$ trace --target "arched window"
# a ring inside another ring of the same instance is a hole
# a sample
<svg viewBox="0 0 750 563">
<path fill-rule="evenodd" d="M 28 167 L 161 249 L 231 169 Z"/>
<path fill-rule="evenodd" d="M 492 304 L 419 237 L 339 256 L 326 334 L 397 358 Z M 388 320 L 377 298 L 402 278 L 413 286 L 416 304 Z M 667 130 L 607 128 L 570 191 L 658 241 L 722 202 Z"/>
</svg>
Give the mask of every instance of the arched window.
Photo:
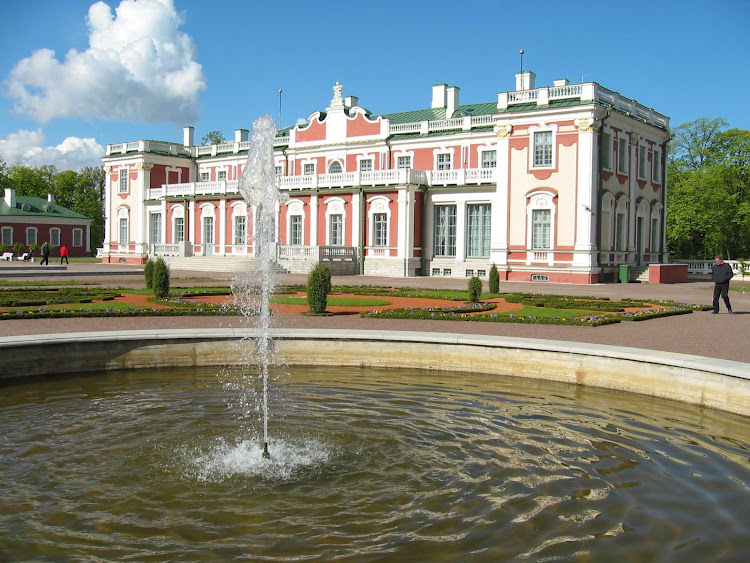
<svg viewBox="0 0 750 563">
<path fill-rule="evenodd" d="M 342 173 L 342 166 L 340 162 L 338 161 L 332 161 L 330 164 L 328 169 L 328 173 L 333 174 L 338 174 Z"/>
</svg>

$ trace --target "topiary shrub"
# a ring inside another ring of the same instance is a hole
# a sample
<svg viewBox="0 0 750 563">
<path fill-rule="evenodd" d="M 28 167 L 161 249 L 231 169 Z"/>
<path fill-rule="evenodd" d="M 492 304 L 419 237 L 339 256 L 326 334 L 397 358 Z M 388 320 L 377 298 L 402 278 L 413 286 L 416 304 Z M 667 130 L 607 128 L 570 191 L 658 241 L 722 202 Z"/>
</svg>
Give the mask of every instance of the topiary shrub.
<svg viewBox="0 0 750 563">
<path fill-rule="evenodd" d="M 329 267 L 318 263 L 309 274 L 307 284 L 307 300 L 309 308 L 311 314 L 317 315 L 321 315 L 325 313 L 327 305 L 327 297 L 331 290 L 331 273 Z"/>
<path fill-rule="evenodd" d="M 495 264 L 493 263 L 490 270 L 489 275 L 489 293 L 499 293 L 499 276 L 497 268 Z"/>
<path fill-rule="evenodd" d="M 146 263 L 144 267 L 144 277 L 145 285 L 147 289 L 153 289 L 153 276 L 155 261 L 149 258 Z"/>
<path fill-rule="evenodd" d="M 25 246 L 22 242 L 17 242 L 12 245 L 13 251 L 19 255 L 24 251 Z"/>
<path fill-rule="evenodd" d="M 479 277 L 475 276 L 471 278 L 470 277 L 468 291 L 469 289 L 469 299 L 472 303 L 476 303 L 479 301 L 482 291 L 482 283 Z"/>
<path fill-rule="evenodd" d="M 164 259 L 160 257 L 154 263 L 152 278 L 152 284 L 155 297 L 159 299 L 165 299 L 169 296 L 170 282 L 170 273 L 169 268 Z"/>
</svg>

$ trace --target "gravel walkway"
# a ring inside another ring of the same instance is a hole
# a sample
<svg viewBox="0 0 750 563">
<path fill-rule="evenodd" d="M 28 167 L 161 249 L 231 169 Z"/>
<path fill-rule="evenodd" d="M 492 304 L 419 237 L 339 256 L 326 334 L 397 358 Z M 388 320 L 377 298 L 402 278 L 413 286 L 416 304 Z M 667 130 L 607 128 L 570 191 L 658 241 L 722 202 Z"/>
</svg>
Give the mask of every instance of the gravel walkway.
<svg viewBox="0 0 750 563">
<path fill-rule="evenodd" d="M 750 363 L 750 293 L 731 292 L 730 297 L 736 314 L 726 315 L 723 306 L 719 315 L 703 312 L 639 322 L 627 322 L 599 327 L 584 327 L 414 320 L 363 319 L 356 315 L 338 314 L 330 317 L 278 316 L 273 319 L 275 327 L 439 332 L 507 336 L 606 344 L 698 355 Z M 153 317 L 149 318 L 118 318 L 11 320 L 0 322 L 0 337 L 15 335 L 170 328 L 243 327 L 242 320 L 234 317 Z M 583 296 L 605 296 L 614 299 L 625 297 L 673 300 L 686 303 L 706 304 L 711 302 L 713 283 L 701 281 L 670 285 L 624 284 L 581 285 L 515 282 L 501 282 L 501 292 L 533 292 Z M 7 276 L 8 266 L 0 266 L 0 279 L 46 281 L 74 281 L 118 287 L 143 287 L 142 275 L 129 266 L 73 263 L 62 275 L 52 271 L 30 272 L 29 276 Z M 379 278 L 359 276 L 336 276 L 333 280 L 334 285 L 370 285 L 379 286 L 466 289 L 467 280 L 432 278 Z M 172 286 L 227 283 L 233 278 L 232 274 L 173 271 Z M 286 284 L 305 284 L 306 275 L 285 275 L 280 282 Z M 733 285 L 742 286 L 741 280 L 733 280 Z"/>
</svg>

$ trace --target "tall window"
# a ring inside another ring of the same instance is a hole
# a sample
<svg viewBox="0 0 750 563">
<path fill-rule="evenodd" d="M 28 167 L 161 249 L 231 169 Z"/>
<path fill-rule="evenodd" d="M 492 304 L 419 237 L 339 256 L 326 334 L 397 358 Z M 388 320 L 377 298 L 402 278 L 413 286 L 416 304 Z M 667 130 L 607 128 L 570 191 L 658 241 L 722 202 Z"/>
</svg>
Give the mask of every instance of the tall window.
<svg viewBox="0 0 750 563">
<path fill-rule="evenodd" d="M 376 246 L 388 246 L 388 228 L 387 213 L 376 213 L 373 217 L 374 228 L 373 245 Z"/>
<path fill-rule="evenodd" d="M 397 159 L 397 169 L 412 169 L 412 156 L 398 156 Z"/>
<path fill-rule="evenodd" d="M 128 218 L 119 218 L 119 234 L 118 243 L 122 245 L 128 244 Z"/>
<path fill-rule="evenodd" d="M 290 215 L 290 245 L 303 245 L 302 219 L 302 215 Z"/>
<path fill-rule="evenodd" d="M 12 227 L 2 227 L 2 244 L 9 245 L 13 245 L 13 231 Z"/>
<path fill-rule="evenodd" d="M 315 165 L 312 163 L 305 163 L 303 167 L 303 174 L 306 175 L 314 175 L 315 173 Z"/>
<path fill-rule="evenodd" d="M 26 244 L 29 245 L 38 243 L 38 231 L 36 227 L 28 227 L 26 230 Z"/>
<path fill-rule="evenodd" d="M 437 170 L 451 170 L 451 165 L 452 155 L 449 153 L 441 153 L 437 155 Z"/>
<path fill-rule="evenodd" d="M 441 205 L 435 207 L 434 256 L 449 257 L 455 256 L 456 246 L 456 205 Z"/>
<path fill-rule="evenodd" d="M 552 248 L 551 241 L 551 209 L 534 209 L 532 212 L 532 249 L 541 250 L 548 250 Z"/>
<path fill-rule="evenodd" d="M 121 168 L 119 171 L 119 193 L 126 193 L 129 191 L 128 180 L 128 176 L 129 172 L 128 168 Z"/>
<path fill-rule="evenodd" d="M 373 170 L 373 160 L 371 159 L 363 159 L 359 161 L 359 168 L 360 172 L 369 172 Z"/>
<path fill-rule="evenodd" d="M 185 241 L 185 227 L 184 218 L 180 217 L 174 218 L 174 243 L 180 243 Z"/>
<path fill-rule="evenodd" d="M 246 235 L 247 231 L 246 224 L 246 217 L 242 215 L 234 216 L 234 222 L 233 245 L 246 245 Z"/>
<path fill-rule="evenodd" d="M 657 183 L 661 183 L 661 151 L 657 150 L 653 150 L 653 171 L 652 178 L 653 182 Z"/>
<path fill-rule="evenodd" d="M 328 171 L 331 174 L 338 174 L 342 173 L 342 168 L 341 163 L 337 161 L 334 161 L 330 163 Z"/>
<path fill-rule="evenodd" d="M 541 132 L 535 132 L 533 137 L 534 145 L 534 166 L 539 167 L 552 166 L 553 162 L 552 139 L 553 135 L 551 131 L 543 131 Z"/>
<path fill-rule="evenodd" d="M 624 252 L 626 247 L 625 238 L 626 233 L 625 228 L 625 217 L 626 217 L 624 213 L 616 213 L 615 236 L 616 237 L 615 244 L 615 250 L 618 252 Z"/>
<path fill-rule="evenodd" d="M 60 246 L 60 229 L 58 228 L 51 228 L 50 231 L 50 244 L 54 246 Z"/>
<path fill-rule="evenodd" d="M 83 230 L 77 228 L 73 230 L 72 245 L 76 247 L 80 247 L 83 246 Z"/>
<path fill-rule="evenodd" d="M 150 233 L 151 237 L 150 240 L 151 244 L 161 244 L 162 241 L 161 236 L 161 213 L 150 213 Z"/>
<path fill-rule="evenodd" d="M 628 145 L 627 141 L 623 138 L 618 138 L 618 173 L 624 174 L 628 174 Z"/>
<path fill-rule="evenodd" d="M 329 244 L 335 246 L 343 246 L 343 218 L 341 214 L 333 214 L 329 216 Z"/>
<path fill-rule="evenodd" d="M 222 171 L 218 171 L 218 175 L 217 177 L 219 181 L 223 181 L 227 180 L 227 171 L 225 170 L 220 170 Z"/>
<path fill-rule="evenodd" d="M 647 149 L 643 146 L 639 146 L 639 156 L 638 177 L 645 180 L 647 173 Z"/>
<path fill-rule="evenodd" d="M 490 252 L 491 218 L 489 204 L 473 204 L 467 206 L 467 219 L 466 256 L 470 258 L 475 257 L 489 257 Z"/>
<path fill-rule="evenodd" d="M 481 164 L 481 168 L 496 168 L 496 150 L 488 150 L 486 151 L 482 151 L 481 155 L 482 159 Z"/>
<path fill-rule="evenodd" d="M 612 166 L 612 137 L 610 133 L 602 133 L 601 144 L 602 142 L 601 151 L 601 162 L 602 168 L 606 169 L 611 170 Z"/>
</svg>

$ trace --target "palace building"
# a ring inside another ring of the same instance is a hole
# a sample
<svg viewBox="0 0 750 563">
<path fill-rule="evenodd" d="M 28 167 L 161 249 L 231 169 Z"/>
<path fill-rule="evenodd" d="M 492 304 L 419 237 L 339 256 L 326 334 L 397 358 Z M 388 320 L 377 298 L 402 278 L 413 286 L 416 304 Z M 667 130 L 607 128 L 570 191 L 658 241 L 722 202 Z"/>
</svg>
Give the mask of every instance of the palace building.
<svg viewBox="0 0 750 563">
<path fill-rule="evenodd" d="M 280 130 L 274 142 L 274 160 L 280 190 L 288 196 L 278 205 L 274 246 L 277 265 L 290 272 L 306 273 L 318 262 L 328 263 L 334 273 L 388 276 L 486 277 L 494 263 L 502 279 L 589 283 L 613 280 L 623 263 L 632 271 L 668 260 L 665 244 L 666 166 L 669 118 L 596 83 L 571 84 L 565 79 L 537 88 L 533 71 L 516 74 L 516 89 L 484 103 L 461 104 L 459 87 L 437 84 L 424 93 L 429 108 L 375 115 L 336 83 L 328 108 L 313 112 L 304 124 Z M 208 146 L 195 146 L 192 127 L 185 127 L 183 144 L 144 140 L 108 145 L 104 161 L 106 176 L 106 229 L 102 260 L 111 263 L 142 263 L 153 256 L 165 256 L 175 266 L 192 269 L 250 267 L 258 250 L 254 235 L 255 208 L 243 200 L 237 185 L 250 145 L 247 129 L 236 129 L 234 141 Z"/>
</svg>

